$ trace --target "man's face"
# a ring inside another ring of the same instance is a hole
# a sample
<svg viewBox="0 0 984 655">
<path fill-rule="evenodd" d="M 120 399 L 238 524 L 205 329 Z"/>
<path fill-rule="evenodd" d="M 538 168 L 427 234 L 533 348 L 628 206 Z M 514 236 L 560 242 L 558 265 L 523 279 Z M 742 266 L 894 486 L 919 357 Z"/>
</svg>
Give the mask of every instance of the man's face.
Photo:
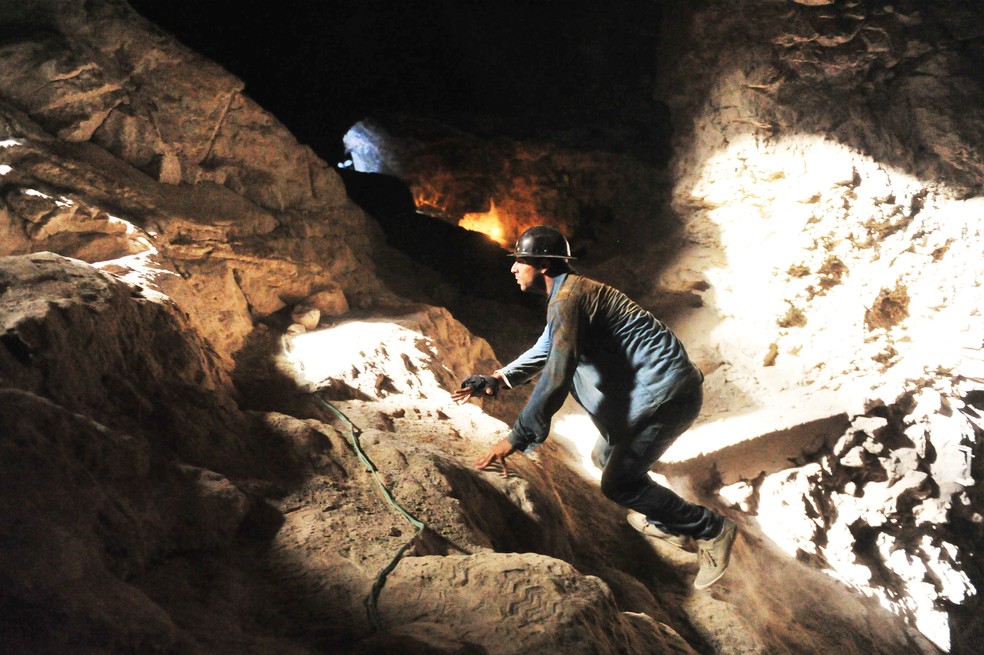
<svg viewBox="0 0 984 655">
<path fill-rule="evenodd" d="M 522 291 L 527 292 L 527 291 L 542 292 L 545 288 L 545 282 L 543 273 L 530 260 L 522 258 L 517 258 L 510 269 Z"/>
</svg>

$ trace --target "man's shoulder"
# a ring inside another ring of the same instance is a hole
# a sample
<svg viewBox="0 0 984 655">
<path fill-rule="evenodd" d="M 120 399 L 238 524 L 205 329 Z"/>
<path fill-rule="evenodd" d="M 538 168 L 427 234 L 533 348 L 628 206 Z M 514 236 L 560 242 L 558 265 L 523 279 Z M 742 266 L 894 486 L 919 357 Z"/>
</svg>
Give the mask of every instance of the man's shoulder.
<svg viewBox="0 0 984 655">
<path fill-rule="evenodd" d="M 577 297 L 592 293 L 607 288 L 611 288 L 609 285 L 575 273 L 571 273 L 566 276 L 563 284 L 556 295 L 556 299 Z"/>
<path fill-rule="evenodd" d="M 562 284 L 552 296 L 547 309 L 555 312 L 562 311 L 566 314 L 572 312 L 583 311 L 599 297 L 608 286 L 602 283 L 577 274 L 569 273 L 565 277 Z"/>
</svg>

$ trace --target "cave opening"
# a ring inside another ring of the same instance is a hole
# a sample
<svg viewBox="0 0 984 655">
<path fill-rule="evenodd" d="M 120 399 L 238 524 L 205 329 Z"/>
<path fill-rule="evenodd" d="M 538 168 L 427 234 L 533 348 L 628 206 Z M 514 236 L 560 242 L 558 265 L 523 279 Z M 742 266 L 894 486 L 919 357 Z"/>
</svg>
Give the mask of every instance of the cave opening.
<svg viewBox="0 0 984 655">
<path fill-rule="evenodd" d="M 657 170 L 666 167 L 672 130 L 669 106 L 651 94 L 652 72 L 640 77 L 639 71 L 654 69 L 659 59 L 657 44 L 664 9 L 661 2 L 618 2 L 604 6 L 589 3 L 532 3 L 519 0 L 488 4 L 455 2 L 355 3 L 300 3 L 285 11 L 271 5 L 246 11 L 233 3 L 203 3 L 182 7 L 181 11 L 150 0 L 129 2 L 142 15 L 244 80 L 246 92 L 327 162 L 336 163 L 351 197 L 379 222 L 391 245 L 438 273 L 457 294 L 495 299 L 513 305 L 528 306 L 503 271 L 495 245 L 509 247 L 517 235 L 499 226 L 495 199 L 450 198 L 457 206 L 448 214 L 445 206 L 432 209 L 422 192 L 415 190 L 415 209 L 407 205 L 397 182 L 409 184 L 412 171 L 389 171 L 378 162 L 354 162 L 347 138 L 367 118 L 413 116 L 462 132 L 489 146 L 490 157 L 497 157 L 496 141 L 510 139 L 559 143 L 569 148 L 625 155 Z M 604 233 L 604 221 L 595 221 L 589 201 L 577 228 L 593 238 Z M 492 243 L 447 228 L 457 224 L 489 235 Z M 388 175 L 396 179 L 366 177 L 357 173 Z M 586 203 L 571 197 L 566 203 Z M 224 27 L 215 28 L 218 15 Z"/>
</svg>

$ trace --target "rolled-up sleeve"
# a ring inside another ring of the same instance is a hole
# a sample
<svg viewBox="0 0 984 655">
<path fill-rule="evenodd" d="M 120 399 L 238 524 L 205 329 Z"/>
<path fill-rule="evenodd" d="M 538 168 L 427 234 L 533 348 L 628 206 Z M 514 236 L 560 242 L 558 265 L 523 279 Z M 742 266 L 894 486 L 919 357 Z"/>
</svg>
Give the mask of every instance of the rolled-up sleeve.
<svg viewBox="0 0 984 655">
<path fill-rule="evenodd" d="M 530 452 L 545 441 L 548 435 L 552 418 L 563 404 L 570 389 L 580 354 L 579 335 L 581 327 L 576 302 L 566 299 L 552 304 L 549 311 L 547 327 L 543 335 L 547 337 L 547 351 L 545 361 L 541 366 L 542 373 L 528 402 L 520 414 L 508 438 L 509 442 L 518 449 Z M 537 350 L 539 343 L 526 354 L 535 352 L 533 357 L 538 357 L 543 350 Z"/>
</svg>

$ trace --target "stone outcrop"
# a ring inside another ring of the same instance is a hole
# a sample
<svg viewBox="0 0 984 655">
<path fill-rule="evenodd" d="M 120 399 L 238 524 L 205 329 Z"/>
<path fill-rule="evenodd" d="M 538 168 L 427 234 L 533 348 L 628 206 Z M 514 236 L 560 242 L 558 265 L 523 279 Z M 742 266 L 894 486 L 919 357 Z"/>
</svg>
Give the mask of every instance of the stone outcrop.
<svg viewBox="0 0 984 655">
<path fill-rule="evenodd" d="M 340 311 L 389 299 L 372 271 L 370 254 L 378 247 L 378 229 L 348 200 L 339 176 L 243 93 L 242 81 L 185 48 L 120 2 L 96 3 L 53 0 L 34 4 L 30 12 L 8 5 L 2 10 L 5 21 L 23 26 L 20 39 L 6 41 L 1 50 L 0 94 L 4 100 L 2 254 L 50 250 L 111 266 L 116 273 L 148 277 L 181 305 L 217 351 L 228 361 L 241 348 L 254 323 L 294 304 L 318 302 L 327 293 L 335 298 L 327 307 Z"/>
<path fill-rule="evenodd" d="M 12 652 L 66 652 L 96 648 L 135 651 L 158 647 L 188 649 L 192 643 L 169 616 L 131 582 L 156 562 L 179 553 L 208 551 L 228 543 L 263 502 L 247 481 L 264 479 L 267 486 L 289 476 L 289 458 L 269 447 L 259 423 L 239 410 L 229 394 L 227 378 L 209 348 L 173 305 L 79 261 L 46 253 L 0 259 L 0 382 L 0 459 L 4 471 L 0 497 L 3 525 L 4 643 Z"/>
<path fill-rule="evenodd" d="M 795 642 L 810 650 L 932 652 L 888 615 L 792 560 L 780 567 L 769 553 L 740 543 L 723 600 L 688 592 L 696 565 L 692 555 L 645 542 L 593 483 L 579 475 L 564 448 L 549 444 L 539 461 L 518 461 L 510 478 L 474 470 L 469 463 L 507 427 L 473 405 L 451 404 L 442 361 L 463 361 L 486 352 L 458 334 L 446 313 L 423 312 L 342 322 L 334 328 L 281 337 L 289 346 L 276 362 L 282 376 L 259 381 L 284 411 L 243 412 L 233 400 L 220 361 L 171 300 L 73 259 L 43 253 L 0 258 L 1 371 L 0 448 L 4 557 L 0 558 L 5 644 L 16 652 L 141 651 L 159 647 L 181 652 L 297 652 L 515 652 L 562 647 L 575 652 L 770 652 Z M 777 628 L 766 617 L 787 611 L 786 579 L 794 579 L 804 616 L 829 604 L 822 620 Z M 458 354 L 441 357 L 441 344 L 458 341 Z M 333 353 L 339 356 L 337 370 L 322 361 Z M 312 336 L 323 340 L 318 348 L 304 344 Z"/>
<path fill-rule="evenodd" d="M 619 613 L 609 590 L 598 578 L 581 575 L 567 564 L 555 559 L 532 554 L 495 554 L 413 558 L 397 569 L 381 599 L 381 612 L 385 620 L 399 626 L 395 634 L 421 640 L 425 643 L 450 644 L 463 649 L 481 647 L 489 652 L 506 653 L 525 653 L 560 649 L 573 653 L 663 652 L 684 654 L 696 652 L 680 637 L 641 613 Z M 521 599 L 513 596 L 513 590 L 522 592 Z"/>
</svg>

